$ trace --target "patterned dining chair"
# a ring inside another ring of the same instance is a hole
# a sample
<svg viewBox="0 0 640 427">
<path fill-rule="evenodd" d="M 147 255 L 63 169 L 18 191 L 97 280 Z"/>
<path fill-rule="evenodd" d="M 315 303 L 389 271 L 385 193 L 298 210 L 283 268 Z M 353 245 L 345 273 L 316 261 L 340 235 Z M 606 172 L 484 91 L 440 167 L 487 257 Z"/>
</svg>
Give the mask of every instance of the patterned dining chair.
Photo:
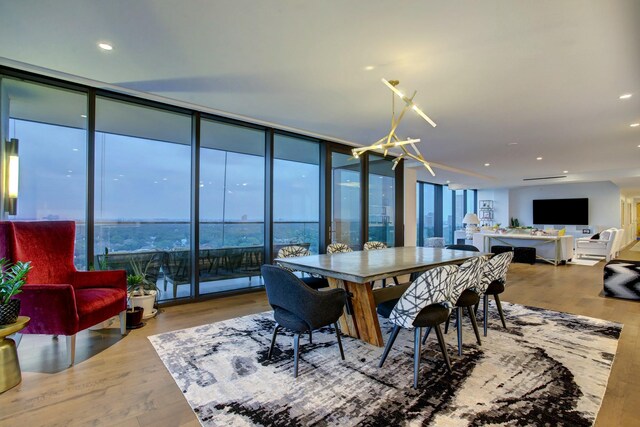
<svg viewBox="0 0 640 427">
<path fill-rule="evenodd" d="M 332 243 L 327 246 L 326 254 L 344 253 L 353 252 L 353 250 L 347 245 L 343 243 Z"/>
<path fill-rule="evenodd" d="M 367 251 L 370 250 L 376 250 L 385 249 L 389 247 L 383 242 L 377 241 L 367 241 L 369 242 L 365 242 L 363 246 L 363 250 Z"/>
<path fill-rule="evenodd" d="M 394 325 L 378 366 L 382 367 L 401 328 L 414 329 L 414 366 L 413 387 L 417 389 L 421 349 L 421 336 L 423 327 L 428 328 L 427 333 L 433 328 L 435 329 L 442 354 L 448 371 L 452 371 L 450 362 L 440 325 L 446 321 L 451 312 L 451 294 L 458 267 L 453 265 L 446 265 L 428 270 L 416 279 L 407 289 L 395 306 L 390 314 L 389 319 Z"/>
<path fill-rule="evenodd" d="M 277 258 L 287 258 L 307 256 L 311 255 L 310 251 L 304 247 L 295 245 L 290 246 L 285 246 L 278 251 Z M 303 272 L 303 277 L 299 278 L 308 286 L 314 289 L 324 288 L 329 286 L 327 279 L 316 275 L 312 275 L 305 277 Z M 294 270 L 279 263 L 275 263 L 280 267 L 290 272 L 294 272 Z"/>
<path fill-rule="evenodd" d="M 486 259 L 487 258 L 480 256 L 467 259 L 459 268 L 455 278 L 450 302 L 456 315 L 456 323 L 458 347 L 458 355 L 462 356 L 462 325 L 463 309 L 466 308 L 469 315 L 478 345 L 481 345 L 481 340 L 476 320 L 475 305 L 480 301 L 480 295 L 477 291 Z M 448 331 L 450 317 L 445 325 L 445 335 Z M 423 342 L 423 344 L 427 337 L 426 333 Z"/>
<path fill-rule="evenodd" d="M 388 247 L 384 242 L 376 241 L 367 241 L 363 246 L 363 250 L 365 251 L 376 250 L 387 249 Z M 386 287 L 386 279 L 382 279 L 382 288 Z M 394 276 L 393 278 L 395 285 L 399 284 L 397 277 Z"/>
<path fill-rule="evenodd" d="M 481 279 L 477 293 L 483 296 L 484 332 L 484 336 L 487 336 L 488 320 L 488 314 L 489 296 L 493 294 L 503 327 L 507 328 L 499 296 L 497 296 L 505 290 L 507 272 L 514 255 L 514 251 L 508 251 L 496 255 L 485 263 Z M 475 307 L 477 311 L 478 303 Z"/>
</svg>

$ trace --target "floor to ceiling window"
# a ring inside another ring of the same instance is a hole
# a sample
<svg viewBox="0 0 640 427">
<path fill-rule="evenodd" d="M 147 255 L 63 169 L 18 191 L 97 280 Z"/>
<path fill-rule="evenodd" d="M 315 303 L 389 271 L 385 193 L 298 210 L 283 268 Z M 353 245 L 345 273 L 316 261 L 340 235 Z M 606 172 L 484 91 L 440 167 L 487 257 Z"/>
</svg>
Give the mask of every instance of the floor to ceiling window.
<svg viewBox="0 0 640 427">
<path fill-rule="evenodd" d="M 315 254 L 319 253 L 319 231 L 320 171 L 319 163 L 320 155 L 320 143 L 284 135 L 276 134 L 274 140 L 273 189 L 273 253 L 275 257 L 281 247 L 289 245 L 298 245 L 309 249 L 311 253 Z"/>
<path fill-rule="evenodd" d="M 332 179 L 331 206 L 331 243 L 343 243 L 355 250 L 361 250 L 362 243 L 361 234 L 361 205 L 360 182 L 360 161 L 347 154 L 332 152 L 331 157 Z"/>
<path fill-rule="evenodd" d="M 476 213 L 478 212 L 477 207 L 477 191 L 475 190 L 466 190 L 466 197 L 465 214 L 468 213 Z"/>
<path fill-rule="evenodd" d="M 227 119 L 188 109 L 54 79 L 0 66 L 0 132 L 3 140 L 18 140 L 20 166 L 17 199 L 6 181 L 0 190 L 0 220 L 73 220 L 77 223 L 75 265 L 80 269 L 124 269 L 129 274 L 143 273 L 149 283 L 158 289 L 160 302 L 197 299 L 202 295 L 263 285 L 259 268 L 284 245 L 299 244 L 314 253 L 324 253 L 326 242 L 342 242 L 359 251 L 365 240 L 380 240 L 391 246 L 401 241 L 402 194 L 395 194 L 402 180 L 402 171 L 392 172 L 391 162 L 374 153 L 364 159 L 353 159 L 349 147 L 250 123 Z M 16 144 L 0 142 L 5 161 Z"/>
<path fill-rule="evenodd" d="M 453 191 L 447 186 L 443 186 L 442 189 L 442 236 L 445 240 L 445 244 L 453 244 L 453 233 L 455 229 L 454 214 Z"/>
<path fill-rule="evenodd" d="M 86 166 L 87 144 L 87 95 L 82 93 L 43 85 L 4 78 L 1 87 L 2 98 L 6 100 L 8 120 L 1 120 L 9 125 L 8 131 L 3 134 L 4 138 L 17 140 L 19 158 L 18 195 L 14 211 L 5 216 L 9 220 L 74 220 L 76 224 L 75 265 L 81 269 L 87 267 L 86 250 L 86 208 L 87 170 Z"/>
<path fill-rule="evenodd" d="M 422 185 L 418 185 L 417 204 L 417 223 L 418 229 L 417 231 L 418 241 L 417 245 L 422 246 L 427 238 L 433 237 L 437 237 L 436 230 L 436 187 L 434 184 L 422 183 Z"/>
<path fill-rule="evenodd" d="M 466 203 L 464 190 L 453 190 L 454 204 L 454 220 L 455 224 L 454 226 L 454 230 L 460 230 L 464 228 L 462 221 L 465 215 L 465 203 Z"/>
<path fill-rule="evenodd" d="M 200 196 L 200 276 L 200 295 L 260 285 L 260 267 L 264 262 L 265 168 L 265 131 L 211 120 L 201 120 L 200 178 L 199 186 Z"/>
<path fill-rule="evenodd" d="M 452 244 L 454 239 L 454 231 L 464 228 L 462 220 L 467 212 L 477 213 L 476 201 L 477 195 L 477 190 L 451 190 L 446 186 L 419 181 L 416 187 L 417 201 L 417 244 L 423 247 L 428 237 L 443 237 L 446 244 Z"/>
<path fill-rule="evenodd" d="M 391 169 L 393 165 L 392 160 L 382 158 L 378 156 L 371 155 L 369 158 L 369 188 L 368 209 L 369 213 L 368 224 L 368 241 L 379 241 L 384 243 L 390 247 L 394 246 L 395 242 L 395 171 Z"/>
<path fill-rule="evenodd" d="M 191 296 L 190 254 L 190 222 L 191 116 L 138 105 L 102 97 L 96 99 L 95 177 L 95 241 L 96 267 L 102 269 L 125 269 L 131 272 L 142 271 L 151 282 L 158 283 L 160 300 Z"/>
</svg>

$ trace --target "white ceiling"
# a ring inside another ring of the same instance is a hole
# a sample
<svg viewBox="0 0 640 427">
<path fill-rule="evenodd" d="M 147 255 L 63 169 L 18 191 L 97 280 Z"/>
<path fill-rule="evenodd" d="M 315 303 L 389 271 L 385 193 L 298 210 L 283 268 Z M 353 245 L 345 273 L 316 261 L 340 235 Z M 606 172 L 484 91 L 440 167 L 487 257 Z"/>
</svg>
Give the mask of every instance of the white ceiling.
<svg viewBox="0 0 640 427">
<path fill-rule="evenodd" d="M 398 135 L 422 138 L 420 147 L 428 160 L 493 177 L 489 180 L 436 168 L 435 182 L 478 188 L 525 186 L 524 178 L 562 175 L 568 169 L 567 178 L 540 183 L 612 180 L 628 195 L 640 195 L 640 127 L 631 128 L 629 124 L 640 121 L 640 0 L 475 1 L 432 1 L 328 0 L 313 2 L 275 0 L 177 1 L 0 0 L 0 63 L 55 75 L 62 73 L 151 94 L 359 144 L 369 144 L 388 133 L 392 95 L 379 78 L 398 79 L 404 92 L 417 91 L 416 101 L 438 125 L 435 129 L 414 114 L 403 121 Z M 106 53 L 97 48 L 97 41 L 112 42 L 114 50 Z M 631 100 L 617 99 L 623 93 L 633 93 Z"/>
</svg>

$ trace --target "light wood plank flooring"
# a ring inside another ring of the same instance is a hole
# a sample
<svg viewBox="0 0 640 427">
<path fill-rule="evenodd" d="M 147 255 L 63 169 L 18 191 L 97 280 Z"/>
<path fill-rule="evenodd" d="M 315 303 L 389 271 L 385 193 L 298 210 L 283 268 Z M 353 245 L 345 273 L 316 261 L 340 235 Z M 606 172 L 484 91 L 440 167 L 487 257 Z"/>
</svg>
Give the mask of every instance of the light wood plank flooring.
<svg viewBox="0 0 640 427">
<path fill-rule="evenodd" d="M 127 337 L 120 337 L 118 329 L 83 332 L 78 335 L 76 365 L 72 368 L 65 368 L 66 350 L 64 338 L 57 342 L 49 336 L 24 336 L 19 352 L 23 373 L 23 383 L 0 395 L 0 426 L 132 426 L 199 426 L 189 406 L 146 338 L 150 335 L 269 310 L 264 292 L 259 292 L 198 303 L 166 308 L 143 328 L 131 331 Z M 603 261 L 594 267 L 514 264 L 510 268 L 507 289 L 501 299 L 506 301 L 616 321 L 624 324 L 615 361 L 596 426 L 638 426 L 640 414 L 640 302 L 604 298 L 601 293 Z M 640 259 L 640 253 L 626 251 L 622 257 Z"/>
</svg>

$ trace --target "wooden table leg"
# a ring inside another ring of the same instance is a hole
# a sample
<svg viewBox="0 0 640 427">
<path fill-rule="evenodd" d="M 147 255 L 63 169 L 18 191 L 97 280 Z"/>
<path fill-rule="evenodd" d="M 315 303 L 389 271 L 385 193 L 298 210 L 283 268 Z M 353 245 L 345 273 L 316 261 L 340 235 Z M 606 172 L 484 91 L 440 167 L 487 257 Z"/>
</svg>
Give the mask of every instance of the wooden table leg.
<svg viewBox="0 0 640 427">
<path fill-rule="evenodd" d="M 378 320 L 372 287 L 372 283 L 354 283 L 345 281 L 346 290 L 353 294 L 352 300 L 354 321 L 359 335 L 358 338 L 373 345 L 381 347 L 384 345 L 382 334 Z"/>
<path fill-rule="evenodd" d="M 355 338 L 359 338 L 358 330 L 354 321 L 352 314 L 348 314 L 345 305 L 345 309 L 342 316 L 340 318 L 340 324 L 341 332 L 347 335 L 351 336 Z M 331 288 L 339 288 L 343 289 L 348 292 L 349 292 L 342 280 L 333 278 L 327 277 L 327 279 Z"/>
</svg>

